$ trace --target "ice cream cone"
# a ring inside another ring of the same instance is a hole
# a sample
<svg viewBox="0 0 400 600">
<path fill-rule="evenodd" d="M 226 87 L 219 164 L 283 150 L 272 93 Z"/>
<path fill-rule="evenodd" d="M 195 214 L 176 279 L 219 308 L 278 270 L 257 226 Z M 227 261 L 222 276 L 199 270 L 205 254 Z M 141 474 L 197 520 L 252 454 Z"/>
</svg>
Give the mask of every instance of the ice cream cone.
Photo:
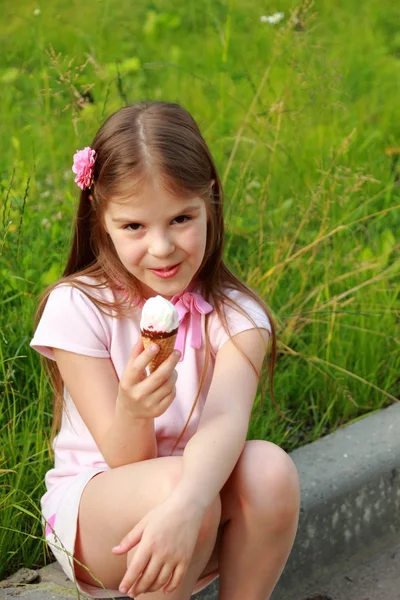
<svg viewBox="0 0 400 600">
<path fill-rule="evenodd" d="M 158 353 L 148 365 L 148 370 L 150 374 L 170 355 L 174 348 L 179 326 L 179 319 L 176 307 L 168 300 L 160 296 L 156 296 L 147 300 L 143 306 L 140 323 L 140 327 L 143 343 L 145 349 L 153 343 L 156 343 L 160 349 Z"/>
<path fill-rule="evenodd" d="M 155 342 L 159 346 L 160 350 L 154 358 L 148 365 L 149 371 L 151 373 L 170 355 L 174 348 L 178 331 L 177 329 L 167 334 L 164 332 L 156 332 L 143 330 L 141 331 L 143 343 L 145 349 Z"/>
</svg>

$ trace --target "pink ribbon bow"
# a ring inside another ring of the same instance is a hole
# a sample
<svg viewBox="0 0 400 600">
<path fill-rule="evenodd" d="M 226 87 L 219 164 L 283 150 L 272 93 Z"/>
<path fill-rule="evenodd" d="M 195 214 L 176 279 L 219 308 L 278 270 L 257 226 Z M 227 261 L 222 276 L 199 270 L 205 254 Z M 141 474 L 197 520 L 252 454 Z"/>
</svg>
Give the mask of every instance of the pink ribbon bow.
<svg viewBox="0 0 400 600">
<path fill-rule="evenodd" d="M 190 328 L 190 346 L 197 349 L 201 348 L 202 339 L 201 320 L 201 315 L 209 313 L 214 309 L 209 303 L 205 301 L 201 294 L 192 292 L 186 292 L 181 295 L 177 294 L 170 301 L 175 305 L 178 312 L 179 322 L 179 326 L 177 338 L 175 346 L 181 353 L 180 362 L 184 357 L 184 352 L 188 327 Z"/>
</svg>

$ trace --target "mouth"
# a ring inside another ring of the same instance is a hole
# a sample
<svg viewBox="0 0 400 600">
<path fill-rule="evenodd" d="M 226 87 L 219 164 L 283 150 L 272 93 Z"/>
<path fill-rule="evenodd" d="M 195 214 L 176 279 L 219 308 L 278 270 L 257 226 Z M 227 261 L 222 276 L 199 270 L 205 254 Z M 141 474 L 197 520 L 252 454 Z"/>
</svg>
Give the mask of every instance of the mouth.
<svg viewBox="0 0 400 600">
<path fill-rule="evenodd" d="M 158 269 L 149 269 L 150 271 L 159 277 L 163 278 L 167 278 L 172 277 L 176 275 L 180 267 L 181 263 L 170 266 Z"/>
<path fill-rule="evenodd" d="M 177 263 L 169 266 L 156 268 L 150 268 L 150 270 L 155 271 L 167 271 L 171 270 L 176 267 L 179 266 L 180 263 Z"/>
</svg>

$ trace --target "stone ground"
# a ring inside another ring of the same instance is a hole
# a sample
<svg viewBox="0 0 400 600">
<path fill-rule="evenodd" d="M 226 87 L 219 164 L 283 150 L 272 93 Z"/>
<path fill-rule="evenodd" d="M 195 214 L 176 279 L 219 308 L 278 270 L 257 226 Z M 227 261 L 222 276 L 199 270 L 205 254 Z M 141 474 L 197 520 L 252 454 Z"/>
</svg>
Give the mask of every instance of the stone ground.
<svg viewBox="0 0 400 600">
<path fill-rule="evenodd" d="M 400 541 L 385 548 L 361 564 L 351 568 L 336 576 L 319 591 L 297 600 L 400 600 Z M 0 600 L 68 600 L 79 597 L 73 585 L 63 573 L 55 562 L 37 571 L 22 569 L 16 574 L 0 584 Z M 197 597 L 205 600 L 218 598 L 214 593 L 210 594 L 211 589 L 202 591 Z M 86 599 L 85 595 L 80 594 L 81 600 Z M 276 600 L 287 600 L 282 597 Z"/>
<path fill-rule="evenodd" d="M 309 596 L 303 600 L 400 600 L 400 541 L 396 541 L 362 563 L 336 576 L 325 586 L 321 592 Z"/>
</svg>

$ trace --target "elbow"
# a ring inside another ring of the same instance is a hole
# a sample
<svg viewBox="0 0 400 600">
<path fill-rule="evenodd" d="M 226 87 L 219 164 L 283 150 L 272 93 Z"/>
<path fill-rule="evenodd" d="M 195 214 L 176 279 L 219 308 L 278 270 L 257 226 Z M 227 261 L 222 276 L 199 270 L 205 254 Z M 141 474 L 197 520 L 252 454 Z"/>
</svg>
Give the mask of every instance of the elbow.
<svg viewBox="0 0 400 600">
<path fill-rule="evenodd" d="M 157 458 L 158 454 L 156 444 L 154 447 L 143 452 L 138 453 L 134 455 L 132 454 L 129 455 L 124 453 L 120 454 L 113 454 L 103 453 L 104 460 L 110 469 L 121 467 L 126 465 L 131 464 L 137 463 L 152 459 Z"/>
</svg>

